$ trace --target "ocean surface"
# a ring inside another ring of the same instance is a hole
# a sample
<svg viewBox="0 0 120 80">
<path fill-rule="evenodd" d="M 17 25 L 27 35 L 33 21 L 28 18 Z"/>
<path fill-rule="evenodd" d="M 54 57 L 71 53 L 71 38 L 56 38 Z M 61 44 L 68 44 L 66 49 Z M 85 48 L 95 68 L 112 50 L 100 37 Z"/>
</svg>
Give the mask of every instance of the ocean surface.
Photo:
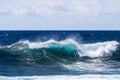
<svg viewBox="0 0 120 80">
<path fill-rule="evenodd" d="M 0 80 L 119 80 L 120 78 L 120 31 L 0 31 Z"/>
</svg>

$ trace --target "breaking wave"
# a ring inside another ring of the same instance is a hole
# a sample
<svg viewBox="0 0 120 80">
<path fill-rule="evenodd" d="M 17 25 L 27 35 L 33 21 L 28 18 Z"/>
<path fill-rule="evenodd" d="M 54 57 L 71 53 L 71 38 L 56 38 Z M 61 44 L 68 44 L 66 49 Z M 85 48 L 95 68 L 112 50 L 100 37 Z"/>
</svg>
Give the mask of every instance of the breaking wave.
<svg viewBox="0 0 120 80">
<path fill-rule="evenodd" d="M 116 41 L 112 41 L 100 42 L 87 44 L 79 43 L 71 39 L 66 39 L 68 40 L 60 41 L 51 40 L 44 42 L 39 42 L 21 41 L 19 42 L 11 45 L 5 46 L 1 46 L 0 49 L 0 60 L 4 60 L 9 61 L 7 60 L 11 61 L 12 59 L 13 63 L 15 61 L 29 62 L 33 62 L 41 64 L 61 63 L 78 61 L 79 60 L 81 60 L 81 58 L 102 58 L 107 57 L 120 56 L 120 52 L 119 43 Z"/>
</svg>

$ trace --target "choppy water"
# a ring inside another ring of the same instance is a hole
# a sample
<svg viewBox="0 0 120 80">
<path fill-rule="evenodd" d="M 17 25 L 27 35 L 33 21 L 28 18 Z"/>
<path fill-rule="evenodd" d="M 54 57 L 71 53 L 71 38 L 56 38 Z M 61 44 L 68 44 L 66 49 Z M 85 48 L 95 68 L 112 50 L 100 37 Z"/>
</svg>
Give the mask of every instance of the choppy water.
<svg viewBox="0 0 120 80">
<path fill-rule="evenodd" d="M 40 79 L 46 79 L 50 80 L 59 79 L 63 80 L 64 79 L 73 79 L 77 80 L 81 78 L 83 80 L 89 80 L 87 79 L 94 80 L 102 80 L 100 79 L 107 80 L 112 79 L 116 80 L 119 78 L 120 72 L 120 42 L 119 44 L 120 38 L 120 32 L 118 31 L 0 31 L 0 75 L 1 75 L 0 79 L 22 79 L 26 79 L 30 80 L 35 79 L 39 80 Z"/>
</svg>

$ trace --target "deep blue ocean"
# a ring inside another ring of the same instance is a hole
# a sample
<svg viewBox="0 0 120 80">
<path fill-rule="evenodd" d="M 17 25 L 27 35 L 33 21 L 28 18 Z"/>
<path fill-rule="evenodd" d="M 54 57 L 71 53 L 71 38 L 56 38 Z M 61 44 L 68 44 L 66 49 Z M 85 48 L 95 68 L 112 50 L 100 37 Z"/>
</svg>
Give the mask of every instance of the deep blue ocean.
<svg viewBox="0 0 120 80">
<path fill-rule="evenodd" d="M 119 80 L 120 78 L 120 31 L 0 31 L 0 80 L 52 80 L 67 80 L 65 79 L 74 80 L 80 80 L 78 79 L 85 80 L 115 80 Z"/>
</svg>

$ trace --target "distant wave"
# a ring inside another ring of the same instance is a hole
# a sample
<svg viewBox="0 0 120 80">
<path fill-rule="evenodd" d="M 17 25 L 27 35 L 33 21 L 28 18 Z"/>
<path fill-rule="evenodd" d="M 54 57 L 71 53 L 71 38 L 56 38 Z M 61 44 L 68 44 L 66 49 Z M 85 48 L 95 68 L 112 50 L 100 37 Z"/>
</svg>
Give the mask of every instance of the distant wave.
<svg viewBox="0 0 120 80">
<path fill-rule="evenodd" d="M 7 60 L 12 61 L 10 60 L 17 62 L 15 61 L 29 62 L 33 62 L 41 64 L 49 64 L 54 63 L 52 64 L 59 63 L 73 62 L 76 61 L 81 60 L 81 58 L 86 58 L 84 57 L 92 58 L 96 58 L 103 57 L 101 58 L 107 57 L 120 56 L 120 52 L 119 43 L 116 41 L 96 42 L 98 43 L 85 44 L 79 43 L 72 39 L 66 39 L 68 40 L 59 41 L 51 40 L 44 42 L 39 42 L 21 41 L 19 42 L 11 45 L 5 46 L 1 46 L 0 49 L 0 60 L 4 60 L 9 61 Z"/>
</svg>

